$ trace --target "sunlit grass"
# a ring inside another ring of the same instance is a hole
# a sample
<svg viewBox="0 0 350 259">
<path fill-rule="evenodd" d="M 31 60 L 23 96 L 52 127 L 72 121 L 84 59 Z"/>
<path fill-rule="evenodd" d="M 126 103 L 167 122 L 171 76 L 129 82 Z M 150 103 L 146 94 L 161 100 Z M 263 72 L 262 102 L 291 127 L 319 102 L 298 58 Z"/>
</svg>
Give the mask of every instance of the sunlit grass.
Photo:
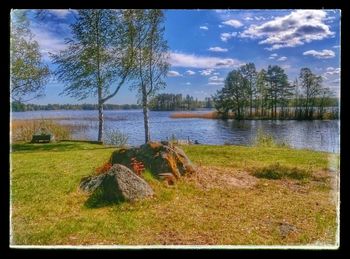
<svg viewBox="0 0 350 259">
<path fill-rule="evenodd" d="M 12 215 L 13 237 L 12 244 L 23 245 L 95 245 L 99 244 L 126 245 L 196 244 L 239 245 L 334 244 L 336 224 L 336 206 L 331 198 L 331 184 L 328 178 L 313 177 L 307 182 L 286 179 L 274 180 L 256 178 L 256 183 L 248 188 L 242 188 L 213 182 L 208 189 L 200 186 L 194 177 L 183 177 L 173 187 L 157 181 L 150 172 L 146 171 L 143 176 L 156 193 L 153 198 L 130 203 L 99 204 L 96 208 L 87 203 L 89 196 L 78 189 L 81 178 L 93 173 L 96 168 L 106 162 L 115 149 L 96 144 L 73 142 L 63 142 L 50 144 L 20 144 L 13 146 L 11 180 L 12 178 Z M 314 173 L 327 168 L 328 160 L 331 155 L 327 153 L 281 148 L 226 146 L 212 146 L 191 145 L 182 147 L 198 169 L 199 174 L 210 174 L 214 167 L 217 175 L 222 171 L 223 179 L 245 175 L 250 175 L 251 169 L 272 165 L 278 161 L 281 166 L 294 167 L 310 170 Z M 296 230 L 283 238 L 280 233 L 280 226 L 285 223 L 295 226 Z M 200 170 L 202 166 L 206 166 L 207 171 Z"/>
</svg>

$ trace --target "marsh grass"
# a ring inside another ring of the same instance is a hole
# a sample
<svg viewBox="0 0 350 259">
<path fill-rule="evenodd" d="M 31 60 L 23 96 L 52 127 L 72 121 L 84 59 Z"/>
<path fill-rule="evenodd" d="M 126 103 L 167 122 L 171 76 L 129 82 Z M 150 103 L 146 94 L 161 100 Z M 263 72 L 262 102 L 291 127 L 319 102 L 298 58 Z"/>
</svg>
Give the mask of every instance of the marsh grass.
<svg viewBox="0 0 350 259">
<path fill-rule="evenodd" d="M 260 147 L 289 147 L 289 146 L 286 142 L 282 141 L 278 141 L 273 135 L 268 133 L 261 129 L 258 129 L 257 134 L 253 143 L 253 145 Z"/>
<path fill-rule="evenodd" d="M 13 120 L 11 124 L 12 141 L 15 142 L 23 141 L 27 142 L 31 140 L 33 135 L 34 134 L 43 129 L 44 131 L 49 132 L 53 134 L 56 140 L 69 139 L 71 135 L 72 130 L 69 126 L 60 124 L 52 120 L 40 119 L 42 120 Z"/>
<path fill-rule="evenodd" d="M 194 118 L 211 119 L 219 119 L 220 117 L 218 113 L 217 112 L 199 113 L 188 113 L 178 112 L 176 113 L 172 113 L 170 116 L 170 118 L 175 118 L 173 119 L 182 118 Z"/>
<path fill-rule="evenodd" d="M 311 171 L 295 167 L 291 167 L 283 166 L 278 163 L 275 163 L 268 166 L 262 168 L 256 169 L 253 173 L 254 176 L 259 178 L 272 179 L 287 179 L 304 180 L 309 179 L 312 175 Z"/>
</svg>

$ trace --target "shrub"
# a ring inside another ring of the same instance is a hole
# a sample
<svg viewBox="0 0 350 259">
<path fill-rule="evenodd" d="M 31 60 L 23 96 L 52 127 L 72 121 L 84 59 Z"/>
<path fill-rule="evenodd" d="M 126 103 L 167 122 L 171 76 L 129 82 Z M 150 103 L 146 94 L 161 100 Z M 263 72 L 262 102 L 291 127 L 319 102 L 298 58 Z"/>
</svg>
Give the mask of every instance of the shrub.
<svg viewBox="0 0 350 259">
<path fill-rule="evenodd" d="M 274 164 L 258 169 L 256 169 L 253 173 L 253 175 L 259 178 L 272 179 L 282 179 L 286 178 L 298 180 L 303 180 L 307 179 L 311 177 L 311 172 L 306 170 L 295 167 L 291 168 L 290 167 L 282 166 L 278 163 L 274 163 Z"/>
<path fill-rule="evenodd" d="M 141 175 L 145 170 L 144 164 L 140 161 L 136 161 L 138 160 L 134 157 L 132 158 L 131 159 L 131 164 L 130 164 L 133 169 L 133 170 L 138 176 L 142 176 Z"/>
<path fill-rule="evenodd" d="M 95 170 L 96 174 L 102 174 L 108 171 L 112 166 L 112 164 L 108 162 L 107 162 L 101 166 L 96 168 Z"/>
<path fill-rule="evenodd" d="M 265 147 L 271 147 L 276 146 L 276 142 L 274 138 L 271 134 L 265 132 L 260 129 L 259 129 L 256 136 L 255 140 L 255 144 L 256 146 Z"/>
<path fill-rule="evenodd" d="M 267 133 L 260 129 L 259 129 L 256 136 L 254 144 L 259 147 L 290 147 L 288 146 L 290 145 L 283 141 L 276 141 L 272 134 Z"/>
<path fill-rule="evenodd" d="M 110 129 L 112 130 L 107 130 L 105 133 L 105 138 L 104 142 L 107 144 L 112 145 L 118 147 L 125 147 L 127 144 L 129 137 L 125 134 L 116 129 Z"/>
</svg>

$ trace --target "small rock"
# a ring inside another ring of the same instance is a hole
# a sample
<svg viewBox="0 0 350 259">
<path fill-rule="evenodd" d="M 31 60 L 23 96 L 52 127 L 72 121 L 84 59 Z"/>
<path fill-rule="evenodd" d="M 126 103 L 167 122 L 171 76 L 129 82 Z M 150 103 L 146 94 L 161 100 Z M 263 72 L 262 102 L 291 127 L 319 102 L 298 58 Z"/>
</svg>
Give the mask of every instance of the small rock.
<svg viewBox="0 0 350 259">
<path fill-rule="evenodd" d="M 166 181 L 168 185 L 174 185 L 176 181 L 176 179 L 172 173 L 162 173 L 158 175 L 160 179 L 160 180 L 164 180 Z"/>
<path fill-rule="evenodd" d="M 279 223 L 279 225 L 280 233 L 282 238 L 286 238 L 290 233 L 295 231 L 296 229 L 297 228 L 293 225 L 286 223 Z"/>
</svg>

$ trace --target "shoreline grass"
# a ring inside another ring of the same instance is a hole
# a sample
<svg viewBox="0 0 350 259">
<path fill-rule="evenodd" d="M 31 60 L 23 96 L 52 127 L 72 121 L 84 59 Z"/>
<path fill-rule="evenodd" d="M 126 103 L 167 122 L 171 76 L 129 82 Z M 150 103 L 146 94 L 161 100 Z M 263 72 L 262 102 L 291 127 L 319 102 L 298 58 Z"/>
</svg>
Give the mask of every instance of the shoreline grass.
<svg viewBox="0 0 350 259">
<path fill-rule="evenodd" d="M 90 174 L 110 157 L 115 148 L 84 142 L 59 142 L 46 144 L 15 144 L 12 149 L 11 156 L 12 169 L 11 173 L 12 235 L 11 245 L 203 245 L 336 245 L 337 214 L 335 202 L 332 195 L 338 195 L 332 184 L 337 173 L 329 173 L 329 159 L 339 159 L 338 155 L 327 153 L 276 147 L 187 145 L 181 146 L 197 168 L 197 173 L 180 179 L 173 187 L 155 180 L 146 173 L 146 178 L 156 194 L 153 198 L 136 202 L 115 204 L 94 208 L 86 207 L 87 194 L 80 192 L 78 186 L 81 178 Z M 254 169 L 267 167 L 277 162 L 283 167 L 297 167 L 302 170 L 309 170 L 312 174 L 308 181 L 285 178 L 272 180 L 263 178 L 257 178 L 252 175 Z"/>
<path fill-rule="evenodd" d="M 53 134 L 55 138 L 55 140 L 59 140 L 70 139 L 74 132 L 85 132 L 89 126 L 84 124 L 78 123 L 62 124 L 55 120 L 49 119 L 17 119 L 11 121 L 11 129 L 12 141 L 15 143 L 23 142 L 27 142 L 32 139 L 32 135 L 42 130 L 49 132 Z"/>
</svg>

